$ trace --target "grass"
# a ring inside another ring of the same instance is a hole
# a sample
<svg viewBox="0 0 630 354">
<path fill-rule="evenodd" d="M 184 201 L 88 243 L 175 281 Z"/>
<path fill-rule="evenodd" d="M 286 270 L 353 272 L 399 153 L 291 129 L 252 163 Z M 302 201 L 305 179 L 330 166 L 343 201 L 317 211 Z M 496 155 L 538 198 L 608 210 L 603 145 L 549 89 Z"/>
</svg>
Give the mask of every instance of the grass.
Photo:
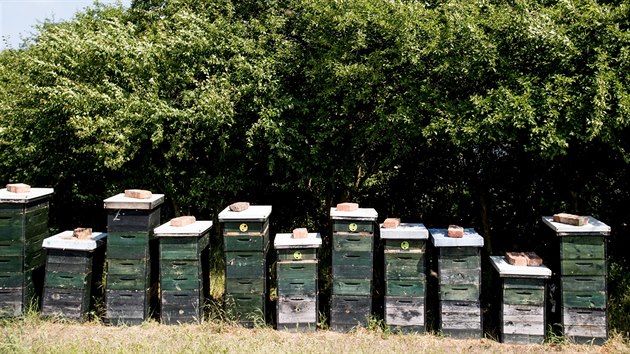
<svg viewBox="0 0 630 354">
<path fill-rule="evenodd" d="M 506 345 L 489 339 L 459 340 L 427 334 L 401 335 L 384 330 L 380 323 L 372 323 L 371 329 L 358 329 L 350 333 L 338 333 L 326 330 L 306 334 L 281 332 L 265 326 L 250 329 L 216 319 L 193 325 L 182 325 L 166 326 L 153 321 L 148 321 L 139 326 L 107 326 L 97 321 L 80 324 L 62 320 L 43 319 L 36 313 L 29 313 L 22 319 L 0 320 L 0 352 L 15 353 L 45 352 L 50 353 L 134 353 L 140 352 L 163 353 L 206 353 L 210 352 L 243 353 L 404 353 L 522 353 L 614 353 L 630 351 L 630 342 L 615 332 L 604 346 L 576 345 L 564 340 L 558 340 L 542 345 Z"/>
</svg>

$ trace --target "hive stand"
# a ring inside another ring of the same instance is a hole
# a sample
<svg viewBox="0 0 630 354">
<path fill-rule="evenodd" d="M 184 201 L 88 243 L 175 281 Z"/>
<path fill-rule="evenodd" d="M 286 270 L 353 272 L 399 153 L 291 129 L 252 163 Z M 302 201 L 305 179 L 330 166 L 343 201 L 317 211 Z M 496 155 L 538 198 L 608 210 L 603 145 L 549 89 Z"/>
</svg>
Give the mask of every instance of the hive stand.
<svg viewBox="0 0 630 354">
<path fill-rule="evenodd" d="M 498 276 L 502 296 L 501 306 L 499 315 L 500 319 L 500 340 L 505 343 L 528 344 L 543 344 L 545 337 L 546 326 L 545 315 L 545 280 L 551 278 L 551 270 L 545 266 L 517 266 L 509 264 L 503 256 L 490 256 L 490 260 Z"/>
<path fill-rule="evenodd" d="M 160 289 L 161 309 L 160 313 L 161 323 L 166 324 L 188 323 L 193 322 L 199 323 L 203 318 L 203 306 L 206 298 L 209 294 L 209 232 L 213 225 L 212 221 L 196 221 L 191 224 L 179 227 L 170 226 L 170 222 L 157 227 L 154 231 L 155 236 L 159 241 L 159 253 L 160 275 L 159 279 Z"/>
<path fill-rule="evenodd" d="M 158 253 L 158 247 L 153 231 L 160 223 L 160 210 L 164 200 L 164 194 L 154 194 L 148 199 L 128 198 L 122 193 L 104 200 L 104 207 L 107 211 L 108 231 L 107 254 L 107 268 L 105 302 L 106 308 L 105 321 L 111 324 L 118 324 L 137 325 L 148 319 L 151 313 L 151 308 L 157 307 Z"/>
<path fill-rule="evenodd" d="M 425 332 L 426 266 L 425 254 L 428 231 L 423 224 L 402 223 L 396 228 L 384 228 L 382 223 L 380 229 L 380 237 L 383 241 L 384 245 L 385 279 L 385 297 L 384 301 L 385 323 L 394 331 L 399 330 L 403 332 Z"/>
<path fill-rule="evenodd" d="M 333 280 L 331 312 L 330 320 L 332 329 L 338 331 L 348 331 L 357 326 L 367 326 L 369 318 L 372 314 L 373 253 L 374 245 L 374 227 L 378 214 L 374 208 L 362 208 L 352 211 L 339 211 L 335 208 L 330 208 L 330 216 L 333 226 L 332 240 L 333 244 L 332 261 L 332 276 Z"/>
<path fill-rule="evenodd" d="M 447 236 L 447 229 L 429 229 L 433 246 L 437 249 L 438 269 L 438 328 L 443 334 L 459 338 L 479 338 L 483 337 L 480 298 L 481 266 L 480 249 L 484 243 L 483 238 L 472 229 L 465 229 L 463 238 L 453 238 Z"/>
<path fill-rule="evenodd" d="M 227 313 L 235 316 L 242 325 L 251 327 L 260 322 L 266 323 L 267 294 L 267 264 L 266 260 L 269 247 L 269 218 L 273 208 L 268 205 L 252 205 L 246 210 L 239 212 L 235 212 L 226 207 L 219 215 L 223 237 L 225 260 L 225 308 Z"/>
<path fill-rule="evenodd" d="M 73 231 L 65 231 L 43 240 L 43 246 L 47 251 L 44 286 L 42 305 L 42 314 L 48 316 L 62 317 L 68 319 L 80 321 L 85 320 L 87 315 L 94 303 L 93 299 L 101 287 L 101 282 L 107 233 L 96 232 L 88 239 L 82 239 L 72 238 Z"/>
<path fill-rule="evenodd" d="M 318 306 L 318 264 L 317 251 L 323 242 L 319 233 L 309 233 L 307 238 L 299 239 L 293 238 L 291 233 L 276 234 L 274 245 L 277 252 L 277 293 L 278 297 L 277 310 L 277 329 L 281 330 L 301 332 L 310 332 L 315 331 L 317 326 Z"/>
<path fill-rule="evenodd" d="M 603 344 L 608 337 L 607 294 L 607 284 L 606 237 L 610 235 L 611 230 L 609 226 L 589 216 L 589 223 L 583 226 L 576 226 L 553 222 L 553 217 L 547 216 L 542 218 L 544 224 L 548 226 L 554 233 L 558 242 L 552 243 L 554 252 L 559 255 L 559 261 L 552 270 L 555 274 L 551 281 L 561 290 L 555 297 L 559 304 L 559 318 L 564 336 L 570 337 L 578 343 L 590 343 Z"/>
<path fill-rule="evenodd" d="M 43 240 L 48 236 L 49 198 L 54 192 L 52 188 L 31 188 L 29 193 L 13 193 L 4 188 L 0 190 L 0 317 L 9 317 L 22 316 L 31 305 L 38 310 L 42 289 L 46 253 L 42 247 Z"/>
</svg>

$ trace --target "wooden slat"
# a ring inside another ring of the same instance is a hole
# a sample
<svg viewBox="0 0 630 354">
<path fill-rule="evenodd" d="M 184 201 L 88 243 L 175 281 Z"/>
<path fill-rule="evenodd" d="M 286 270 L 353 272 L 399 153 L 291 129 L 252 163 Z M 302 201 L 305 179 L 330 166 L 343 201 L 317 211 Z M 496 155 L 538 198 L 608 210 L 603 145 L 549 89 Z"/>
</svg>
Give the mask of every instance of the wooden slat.
<svg viewBox="0 0 630 354">
<path fill-rule="evenodd" d="M 384 253 L 385 271 L 385 275 L 386 279 L 422 278 L 425 276 L 425 261 L 423 253 Z"/>
<path fill-rule="evenodd" d="M 209 235 L 207 234 L 202 237 L 167 237 L 159 238 L 159 254 L 160 260 L 195 260 L 200 258 L 201 254 L 205 249 L 208 243 Z"/>
<path fill-rule="evenodd" d="M 367 325 L 368 318 L 371 316 L 372 302 L 371 296 L 343 296 L 333 295 L 330 316 L 331 314 L 331 326 L 333 330 L 339 330 L 346 331 L 358 325 L 363 326 Z"/>
<path fill-rule="evenodd" d="M 309 260 L 311 261 L 295 262 L 280 261 L 276 263 L 276 271 L 278 278 L 289 279 L 313 279 L 317 278 L 317 272 L 318 260 Z"/>
<path fill-rule="evenodd" d="M 67 289 L 71 289 L 82 290 L 91 287 L 92 273 L 90 272 L 86 274 L 73 273 L 61 272 L 54 272 L 46 271 L 45 277 L 44 286 L 48 288 Z"/>
<path fill-rule="evenodd" d="M 452 285 L 465 284 L 479 284 L 481 277 L 481 269 L 479 268 L 465 269 L 467 268 L 456 268 L 441 268 L 439 271 L 439 276 L 440 284 L 448 284 Z"/>
<path fill-rule="evenodd" d="M 317 248 L 292 248 L 290 249 L 277 249 L 277 261 L 293 261 L 297 262 L 305 260 L 317 260 Z"/>
<path fill-rule="evenodd" d="M 446 285 L 440 285 L 440 299 L 443 301 L 479 301 L 479 285 L 468 284 L 454 285 L 444 284 Z"/>
<path fill-rule="evenodd" d="M 252 278 L 254 279 L 245 278 L 229 279 L 229 278 L 225 280 L 225 290 L 226 294 L 244 294 L 257 295 L 265 294 L 266 288 L 266 278 Z"/>
<path fill-rule="evenodd" d="M 268 230 L 265 234 L 261 235 L 238 234 L 236 235 L 224 235 L 223 242 L 224 240 L 224 251 L 228 252 L 251 251 L 264 252 L 269 247 L 269 243 Z"/>
<path fill-rule="evenodd" d="M 390 326 L 420 326 L 424 327 L 425 323 L 425 306 L 424 297 L 401 297 L 385 296 L 384 303 L 385 323 Z"/>
<path fill-rule="evenodd" d="M 371 234 L 366 235 L 364 234 L 335 234 L 333 237 L 333 249 L 338 252 L 364 252 L 371 253 L 373 249 L 373 245 L 374 239 Z"/>
<path fill-rule="evenodd" d="M 560 238 L 561 245 L 560 248 L 560 255 L 561 259 L 605 259 L 605 249 L 604 238 L 601 236 L 566 236 Z"/>
<path fill-rule="evenodd" d="M 289 296 L 281 296 L 278 298 L 277 309 L 277 322 L 279 326 L 283 324 L 291 323 L 316 325 L 317 319 L 317 304 L 315 296 L 293 295 Z"/>
<path fill-rule="evenodd" d="M 561 262 L 561 276 L 581 276 L 585 275 L 596 276 L 601 276 L 606 275 L 606 261 L 602 259 L 603 260 L 564 260 L 564 258 Z"/>
<path fill-rule="evenodd" d="M 588 309 L 605 309 L 607 304 L 607 299 L 606 292 L 602 290 L 603 291 L 562 291 L 562 306 L 573 308 Z"/>
<path fill-rule="evenodd" d="M 542 305 L 544 302 L 544 289 L 526 289 L 512 288 L 508 288 L 503 290 L 503 303 L 507 304 L 516 305 Z"/>
<path fill-rule="evenodd" d="M 108 232 L 107 249 L 107 254 L 108 258 L 127 259 L 137 259 L 148 258 L 150 253 L 150 244 L 151 234 L 148 232 Z"/>
<path fill-rule="evenodd" d="M 277 292 L 279 296 L 305 295 L 314 296 L 317 294 L 317 278 L 305 279 L 292 279 L 278 278 L 277 283 Z"/>
<path fill-rule="evenodd" d="M 386 280 L 386 296 L 401 297 L 425 297 L 425 282 L 420 280 Z"/>
<path fill-rule="evenodd" d="M 42 305 L 42 315 L 47 316 L 64 317 L 62 318 L 77 320 L 82 320 L 89 310 L 90 300 L 90 289 L 71 289 L 49 288 L 45 287 L 43 292 Z"/>
<path fill-rule="evenodd" d="M 333 220 L 333 233 L 339 232 L 356 233 L 374 233 L 374 224 L 372 221 L 356 220 Z"/>
<path fill-rule="evenodd" d="M 440 322 L 442 330 L 449 329 L 476 331 L 481 331 L 481 311 L 479 302 L 446 301 L 441 301 L 440 306 Z"/>
<path fill-rule="evenodd" d="M 371 296 L 371 289 L 372 279 L 345 279 L 333 278 L 333 295 L 356 295 Z"/>
<path fill-rule="evenodd" d="M 537 306 L 529 305 L 510 305 L 504 304 L 502 308 L 503 313 L 502 314 L 502 334 L 512 334 L 533 335 L 544 336 L 545 332 L 544 313 L 544 304 L 541 304 Z"/>
<path fill-rule="evenodd" d="M 149 289 L 139 291 L 123 290 L 107 290 L 105 295 L 106 317 L 107 321 L 113 324 L 138 324 L 149 318 Z"/>
<path fill-rule="evenodd" d="M 115 209 L 108 209 L 107 220 L 107 229 L 109 233 L 114 232 L 150 232 L 158 226 L 160 225 L 160 207 L 152 210 Z"/>
<path fill-rule="evenodd" d="M 263 221 L 253 221 L 243 220 L 245 221 L 223 222 L 222 227 L 223 233 L 236 233 L 250 235 L 261 235 L 268 231 L 269 224 L 269 220 Z"/>
<path fill-rule="evenodd" d="M 424 252 L 426 249 L 426 240 L 414 240 L 392 239 L 385 239 L 384 242 L 384 251 L 394 251 L 406 253 L 409 252 Z"/>
<path fill-rule="evenodd" d="M 589 292 L 602 291 L 606 289 L 606 276 L 562 276 L 561 281 L 562 291 L 580 291 Z"/>
</svg>

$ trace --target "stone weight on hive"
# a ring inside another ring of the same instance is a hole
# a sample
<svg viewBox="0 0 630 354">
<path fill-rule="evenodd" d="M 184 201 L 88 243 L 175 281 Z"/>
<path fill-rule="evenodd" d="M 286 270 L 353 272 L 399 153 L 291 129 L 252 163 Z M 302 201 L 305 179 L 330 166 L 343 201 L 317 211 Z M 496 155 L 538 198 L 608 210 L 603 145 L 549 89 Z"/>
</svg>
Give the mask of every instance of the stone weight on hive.
<svg viewBox="0 0 630 354">
<path fill-rule="evenodd" d="M 246 207 L 233 210 L 228 206 L 218 216 L 223 236 L 225 263 L 225 308 L 227 313 L 238 319 L 239 323 L 246 326 L 252 326 L 258 321 L 266 322 L 267 295 L 267 253 L 269 249 L 269 219 L 272 209 L 270 205 L 254 205 Z"/>
<path fill-rule="evenodd" d="M 200 322 L 203 317 L 203 308 L 205 300 L 209 293 L 209 232 L 213 224 L 212 221 L 196 221 L 180 226 L 174 226 L 173 221 L 163 224 L 154 230 L 155 236 L 159 241 L 160 287 L 161 310 L 160 314 L 161 322 L 165 324 L 171 324 L 191 322 Z"/>
<path fill-rule="evenodd" d="M 73 231 L 65 231 L 44 240 L 43 245 L 47 252 L 46 265 L 42 305 L 42 315 L 61 317 L 74 320 L 83 320 L 94 304 L 93 298 L 100 292 L 105 249 L 106 233 L 97 232 L 84 239 L 73 238 Z"/>
<path fill-rule="evenodd" d="M 105 292 L 106 321 L 111 324 L 139 324 L 149 318 L 151 311 L 151 307 L 157 307 L 158 254 L 158 245 L 153 232 L 160 222 L 160 207 L 164 200 L 164 195 L 148 193 L 137 199 L 128 193 L 121 193 L 104 200 L 104 207 L 107 211 L 108 229 L 106 293 Z"/>
<path fill-rule="evenodd" d="M 53 188 L 34 188 L 30 188 L 12 192 L 5 188 L 0 190 L 0 317 L 22 316 L 31 305 L 38 309 L 42 289 L 45 259 L 45 252 L 42 246 L 43 240 L 49 236 L 48 225 L 49 199 L 53 192 Z"/>
</svg>

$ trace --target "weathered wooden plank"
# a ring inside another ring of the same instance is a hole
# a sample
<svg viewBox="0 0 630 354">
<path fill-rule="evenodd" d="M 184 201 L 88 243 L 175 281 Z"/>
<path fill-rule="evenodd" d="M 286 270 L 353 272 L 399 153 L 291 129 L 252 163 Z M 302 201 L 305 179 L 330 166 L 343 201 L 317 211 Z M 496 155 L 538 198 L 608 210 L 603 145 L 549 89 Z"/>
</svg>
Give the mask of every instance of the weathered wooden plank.
<svg viewBox="0 0 630 354">
<path fill-rule="evenodd" d="M 278 298 L 277 309 L 277 320 L 278 326 L 285 324 L 311 325 L 313 328 L 316 327 L 317 319 L 317 305 L 316 296 L 294 295 L 289 296 L 281 296 Z"/>
<path fill-rule="evenodd" d="M 539 306 L 527 305 L 508 305 L 504 304 L 502 308 L 502 334 L 508 334 L 538 335 L 543 336 L 545 332 L 544 311 L 542 302 Z"/>
<path fill-rule="evenodd" d="M 9 257 L 7 256 L 15 257 L 19 257 L 24 255 L 24 244 L 20 242 L 8 241 L 0 241 L 0 255 L 3 257 Z"/>
<path fill-rule="evenodd" d="M 606 338 L 608 333 L 607 328 L 607 319 L 606 310 L 573 309 L 567 308 L 563 308 L 562 313 L 562 319 L 564 334 L 566 336 L 572 337 L 599 338 Z"/>
<path fill-rule="evenodd" d="M 606 275 L 606 261 L 602 259 L 603 260 L 567 260 L 563 259 L 561 262 L 561 276 L 580 276 L 584 275 L 597 276 L 602 276 Z"/>
<path fill-rule="evenodd" d="M 257 278 L 259 277 L 264 278 L 266 273 L 266 269 L 264 253 L 258 252 L 246 252 L 225 252 L 226 272 L 226 277 L 231 278 Z"/>
<path fill-rule="evenodd" d="M 562 306 L 571 308 L 590 309 L 605 309 L 607 304 L 607 298 L 606 293 L 603 289 L 602 291 L 562 291 Z"/>
<path fill-rule="evenodd" d="M 386 253 L 384 254 L 385 270 L 385 275 L 386 279 L 425 278 L 425 262 L 424 253 Z"/>
<path fill-rule="evenodd" d="M 56 272 L 47 271 L 45 275 L 44 286 L 48 288 L 67 289 L 71 289 L 82 290 L 87 288 L 91 288 L 92 272 L 82 274 L 78 273 Z"/>
<path fill-rule="evenodd" d="M 425 304 L 424 297 L 396 297 L 386 295 L 384 301 L 385 323 L 390 326 L 421 326 L 424 330 L 425 320 Z"/>
<path fill-rule="evenodd" d="M 384 251 L 394 251 L 406 253 L 407 252 L 424 252 L 426 249 L 426 240 L 416 240 L 394 239 L 385 239 L 384 242 Z"/>
<path fill-rule="evenodd" d="M 469 301 L 440 301 L 440 327 L 443 331 L 447 329 L 471 331 L 474 333 L 481 332 L 481 311 L 479 302 Z"/>
<path fill-rule="evenodd" d="M 371 289 L 372 279 L 345 279 L 333 278 L 333 295 L 360 295 L 367 296 L 371 295 Z"/>
<path fill-rule="evenodd" d="M 425 297 L 425 282 L 422 280 L 386 280 L 386 296 L 401 297 Z"/>
<path fill-rule="evenodd" d="M 440 287 L 440 299 L 443 301 L 478 301 L 480 292 L 479 291 L 479 285 L 475 284 L 463 284 L 459 285 L 441 284 Z"/>
<path fill-rule="evenodd" d="M 148 274 L 144 275 L 139 274 L 135 275 L 127 275 L 113 274 L 108 272 L 106 279 L 106 286 L 107 290 L 130 290 L 141 291 L 150 287 L 150 278 Z"/>
<path fill-rule="evenodd" d="M 277 292 L 279 296 L 306 295 L 311 295 L 313 296 L 317 294 L 317 278 L 305 279 L 287 279 L 279 277 L 277 281 Z"/>
<path fill-rule="evenodd" d="M 542 305 L 544 302 L 544 289 L 534 289 L 512 288 L 503 288 L 503 303 L 507 304 L 516 305 Z"/>
<path fill-rule="evenodd" d="M 129 324 L 133 325 L 141 323 L 149 317 L 149 307 L 150 293 L 148 289 L 138 291 L 128 290 L 111 290 L 107 289 L 105 295 L 106 313 L 105 317 L 108 322 L 114 324 Z"/>
<path fill-rule="evenodd" d="M 277 261 L 293 261 L 298 262 L 304 260 L 317 260 L 317 248 L 292 248 L 290 249 L 277 249 Z"/>
<path fill-rule="evenodd" d="M 203 287 L 202 279 L 198 276 L 191 277 L 187 276 L 176 276 L 172 277 L 165 277 L 160 279 L 160 287 L 162 290 L 179 291 L 192 290 L 196 290 L 201 291 Z"/>
<path fill-rule="evenodd" d="M 465 284 L 479 284 L 481 277 L 481 269 L 479 268 L 465 269 L 467 268 L 443 268 L 439 270 L 439 280 L 441 284 L 448 284 L 452 285 Z"/>
<path fill-rule="evenodd" d="M 35 252 L 30 253 L 26 255 L 24 259 L 25 259 L 24 268 L 26 270 L 31 270 L 37 268 L 39 268 L 45 266 L 46 253 L 45 250 L 40 248 L 40 249 Z"/>
<path fill-rule="evenodd" d="M 230 294 L 226 294 L 225 308 L 228 315 L 233 316 L 244 324 L 251 322 L 264 321 L 266 317 L 265 314 L 266 302 L 265 295 Z"/>
<path fill-rule="evenodd" d="M 0 289 L 0 318 L 5 317 L 17 317 L 22 315 L 23 305 L 23 288 L 18 288 L 16 289 Z"/>
<path fill-rule="evenodd" d="M 317 272 L 318 260 L 308 260 L 301 262 L 294 262 L 280 261 L 276 263 L 276 270 L 278 278 L 289 279 L 315 279 L 317 276 Z"/>
<path fill-rule="evenodd" d="M 467 269 L 477 269 L 481 267 L 481 261 L 479 255 L 471 255 L 467 256 L 461 255 L 463 256 L 458 256 L 450 257 L 442 256 L 438 258 L 438 268 L 440 272 L 449 269 L 454 269 L 458 270 Z"/>
<path fill-rule="evenodd" d="M 207 246 L 208 235 L 206 234 L 203 238 L 183 237 L 159 238 L 160 245 L 159 250 L 159 254 L 160 260 L 195 260 L 201 258 L 201 254 L 205 249 L 204 243 Z"/>
<path fill-rule="evenodd" d="M 333 233 L 343 232 L 350 233 L 368 233 L 372 234 L 374 231 L 374 222 L 370 221 L 362 220 L 333 220 Z"/>
<path fill-rule="evenodd" d="M 578 259 L 582 260 L 587 259 L 605 259 L 605 242 L 603 236 L 566 236 L 560 238 L 560 255 L 561 259 Z"/>
<path fill-rule="evenodd" d="M 109 233 L 114 232 L 133 232 L 137 231 L 144 232 L 150 232 L 158 226 L 160 225 L 160 209 L 159 207 L 152 210 L 119 209 L 108 209 L 107 214 L 107 228 Z"/>
<path fill-rule="evenodd" d="M 469 257 L 480 256 L 480 247 L 439 247 L 439 258 L 455 258 L 457 259 Z"/>
<path fill-rule="evenodd" d="M 42 303 L 42 315 L 47 316 L 64 317 L 62 318 L 77 320 L 82 320 L 89 310 L 90 302 L 90 289 L 69 289 L 51 288 L 45 287 L 43 292 Z"/>
<path fill-rule="evenodd" d="M 162 324 L 193 323 L 199 323 L 203 318 L 203 295 L 200 290 L 192 291 L 172 291 L 161 289 L 161 309 L 160 316 Z"/>
<path fill-rule="evenodd" d="M 544 335 L 537 335 L 515 334 L 502 334 L 501 339 L 502 342 L 508 344 L 543 344 L 545 337 Z"/>
<path fill-rule="evenodd" d="M 561 279 L 561 285 L 562 291 L 581 291 L 588 292 L 601 291 L 606 289 L 606 276 L 562 276 Z"/>
<path fill-rule="evenodd" d="M 373 275 L 373 269 L 372 265 L 366 266 L 361 266 L 349 264 L 344 265 L 333 265 L 332 270 L 332 274 L 333 278 L 353 278 L 372 279 Z"/>
<path fill-rule="evenodd" d="M 364 252 L 371 253 L 373 249 L 374 238 L 372 234 L 360 234 L 333 234 L 333 249 L 338 252 Z"/>
<path fill-rule="evenodd" d="M 261 235 L 250 235 L 246 234 L 240 235 L 224 235 L 223 239 L 224 243 L 224 251 L 229 252 L 252 251 L 263 252 L 267 250 L 269 246 L 269 241 L 268 230 L 265 234 Z"/>
<path fill-rule="evenodd" d="M 26 269 L 24 269 L 24 262 L 23 264 L 24 258 L 21 256 L 6 256 L 0 255 L 0 268 L 4 272 L 21 272 Z"/>
<path fill-rule="evenodd" d="M 148 259 L 122 259 L 108 258 L 107 263 L 107 273 L 114 275 L 131 275 L 139 277 L 146 277 L 150 270 L 149 267 L 149 263 Z"/>
<path fill-rule="evenodd" d="M 203 272 L 203 268 L 201 260 L 197 259 L 193 260 L 164 260 L 160 259 L 160 277 L 188 276 L 196 276 L 201 277 Z"/>
<path fill-rule="evenodd" d="M 344 296 L 332 295 L 331 312 L 331 329 L 339 331 L 347 331 L 357 326 L 366 326 L 372 310 L 372 300 L 371 296 Z"/>
<path fill-rule="evenodd" d="M 108 232 L 107 253 L 108 258 L 127 259 L 136 259 L 149 258 L 150 252 L 150 244 L 151 234 L 148 232 Z"/>
<path fill-rule="evenodd" d="M 338 252 L 333 250 L 332 258 L 332 262 L 333 266 L 338 265 L 368 266 L 372 267 L 373 263 L 373 252 Z"/>
<path fill-rule="evenodd" d="M 227 233 L 236 233 L 244 235 L 261 235 L 268 232 L 269 225 L 269 221 L 268 219 L 264 221 L 253 221 L 249 220 L 224 222 L 221 224 L 224 235 Z"/>
<path fill-rule="evenodd" d="M 24 272 L 4 272 L 4 268 L 0 275 L 0 289 L 7 289 L 20 288 L 24 286 L 26 280 L 25 278 L 26 276 Z"/>
<path fill-rule="evenodd" d="M 544 290 L 545 286 L 544 279 L 536 278 L 517 278 L 507 277 L 503 279 L 503 287 L 507 289 L 507 288 L 514 289 L 525 289 Z"/>
<path fill-rule="evenodd" d="M 233 279 L 229 278 L 225 280 L 225 292 L 228 294 L 248 294 L 252 295 L 259 294 L 265 294 L 266 288 L 266 279 L 261 277 L 262 278 L 247 279 L 249 278 L 241 278 Z"/>
</svg>

